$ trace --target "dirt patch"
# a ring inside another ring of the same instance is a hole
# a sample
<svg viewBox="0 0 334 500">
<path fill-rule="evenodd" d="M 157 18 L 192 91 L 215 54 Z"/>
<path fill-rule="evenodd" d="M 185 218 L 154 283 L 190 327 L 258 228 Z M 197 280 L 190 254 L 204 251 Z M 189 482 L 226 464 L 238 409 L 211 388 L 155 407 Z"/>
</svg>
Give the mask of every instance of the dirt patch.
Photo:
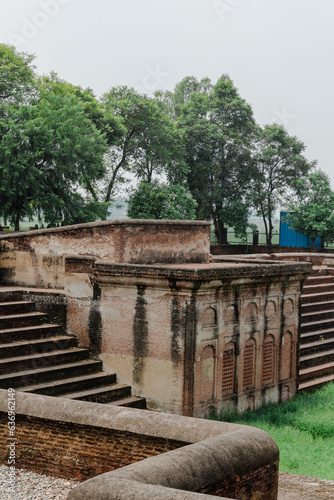
<svg viewBox="0 0 334 500">
<path fill-rule="evenodd" d="M 279 481 L 278 500 L 334 500 L 334 481 L 306 476 L 295 475 L 286 473 L 279 473 Z"/>
</svg>

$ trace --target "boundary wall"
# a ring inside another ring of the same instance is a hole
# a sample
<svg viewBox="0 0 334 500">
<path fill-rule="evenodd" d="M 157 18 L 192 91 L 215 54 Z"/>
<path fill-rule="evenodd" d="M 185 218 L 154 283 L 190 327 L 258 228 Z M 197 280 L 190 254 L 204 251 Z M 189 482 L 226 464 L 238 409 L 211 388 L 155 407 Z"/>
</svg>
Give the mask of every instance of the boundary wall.
<svg viewBox="0 0 334 500">
<path fill-rule="evenodd" d="M 139 410 L 16 392 L 16 466 L 60 477 L 73 477 L 82 481 L 91 477 L 69 493 L 68 500 L 90 499 L 127 500 L 136 498 L 155 499 L 210 499 L 213 495 L 225 498 L 235 498 L 246 500 L 276 500 L 278 479 L 278 447 L 266 432 L 250 427 Z M 2 464 L 6 464 L 9 456 L 7 417 L 8 406 L 6 390 L 0 390 L 0 400 Z"/>
<path fill-rule="evenodd" d="M 98 222 L 0 235 L 0 258 L 1 284 L 46 288 L 64 288 L 65 257 L 69 255 L 76 256 L 89 256 L 93 258 L 118 263 L 134 263 L 138 264 L 164 262 L 162 263 L 208 262 L 210 258 L 210 246 L 209 242 L 210 228 L 210 223 L 205 221 L 133 220 L 129 219 Z"/>
</svg>

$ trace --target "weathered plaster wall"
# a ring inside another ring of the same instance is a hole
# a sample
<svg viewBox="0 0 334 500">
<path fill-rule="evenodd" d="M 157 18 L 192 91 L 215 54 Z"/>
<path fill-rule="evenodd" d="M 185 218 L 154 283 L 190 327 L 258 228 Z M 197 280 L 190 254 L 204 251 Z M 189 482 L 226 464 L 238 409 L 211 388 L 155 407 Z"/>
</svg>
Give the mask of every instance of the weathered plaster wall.
<svg viewBox="0 0 334 500">
<path fill-rule="evenodd" d="M 125 500 L 136 498 L 155 499 L 210 499 L 212 494 L 220 497 L 259 500 L 276 500 L 278 477 L 278 448 L 272 439 L 261 430 L 244 426 L 196 419 L 132 409 L 16 392 L 16 413 L 17 425 L 15 431 L 16 467 L 68 478 L 73 477 L 85 482 L 68 495 L 69 500 L 103 498 Z M 0 389 L 0 423 L 1 463 L 6 465 L 8 458 L 8 408 L 7 391 Z"/>
<path fill-rule="evenodd" d="M 120 382 L 131 384 L 136 395 L 144 395 L 152 408 L 190 416 L 204 416 L 210 407 L 233 406 L 239 411 L 260 406 L 267 401 L 278 402 L 295 396 L 297 384 L 300 284 L 310 271 L 310 264 L 286 263 L 252 263 L 231 262 L 223 264 L 145 266 L 113 264 L 97 261 L 90 270 L 84 267 L 84 274 L 76 273 L 77 280 L 94 282 L 94 294 L 89 301 L 76 296 L 71 273 L 66 291 L 70 305 L 86 323 L 81 323 L 79 341 L 101 355 L 106 370 L 116 370 Z M 73 261 L 68 270 L 78 270 Z M 70 327 L 73 334 L 77 328 L 77 322 Z"/>
<path fill-rule="evenodd" d="M 210 229 L 210 223 L 202 221 L 166 221 L 144 220 L 116 220 L 101 222 L 2 235 L 0 237 L 0 265 L 2 277 L 2 283 L 15 285 L 52 288 L 64 288 L 64 276 L 65 256 L 71 255 L 76 256 L 85 255 L 116 263 L 195 262 L 208 262 L 210 253 L 209 237 Z"/>
</svg>

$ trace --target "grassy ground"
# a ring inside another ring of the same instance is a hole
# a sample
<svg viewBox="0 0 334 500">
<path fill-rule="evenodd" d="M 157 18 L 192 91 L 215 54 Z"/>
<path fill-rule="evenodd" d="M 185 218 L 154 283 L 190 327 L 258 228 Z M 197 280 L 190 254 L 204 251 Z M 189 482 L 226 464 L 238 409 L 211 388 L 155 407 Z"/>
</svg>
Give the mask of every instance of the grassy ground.
<svg viewBox="0 0 334 500">
<path fill-rule="evenodd" d="M 267 432 L 276 442 L 280 451 L 280 471 L 296 474 L 334 480 L 334 383 L 329 383 L 321 389 L 311 393 L 301 393 L 295 398 L 281 405 L 270 405 L 254 412 L 247 411 L 241 415 L 230 413 L 211 414 L 208 418 L 254 426 Z"/>
</svg>

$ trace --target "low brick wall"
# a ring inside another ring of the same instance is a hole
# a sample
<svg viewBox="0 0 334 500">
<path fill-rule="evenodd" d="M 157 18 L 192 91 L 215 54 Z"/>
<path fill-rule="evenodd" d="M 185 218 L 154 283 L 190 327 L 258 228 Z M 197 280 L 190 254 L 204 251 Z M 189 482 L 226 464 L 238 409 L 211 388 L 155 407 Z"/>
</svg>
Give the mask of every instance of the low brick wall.
<svg viewBox="0 0 334 500">
<path fill-rule="evenodd" d="M 208 262 L 210 254 L 209 236 L 211 223 L 204 221 L 132 220 L 122 220 L 104 221 L 63 227 L 29 231 L 18 233 L 0 235 L 0 259 L 1 279 L 3 284 L 50 288 L 64 288 L 64 273 L 65 257 L 69 255 L 78 256 L 88 256 L 117 263 L 135 263 L 176 262 L 180 263 L 189 262 Z"/>
<path fill-rule="evenodd" d="M 272 439 L 264 432 L 250 427 L 139 410 L 16 392 L 16 467 L 66 478 L 72 477 L 82 481 L 91 477 L 68 495 L 68 500 L 97 499 L 114 499 L 127 500 L 135 498 L 156 499 L 205 499 L 212 495 L 227 498 L 266 500 L 277 500 L 278 450 Z M 2 452 L 1 463 L 8 464 L 7 390 L 0 390 L 0 439 Z"/>
</svg>

